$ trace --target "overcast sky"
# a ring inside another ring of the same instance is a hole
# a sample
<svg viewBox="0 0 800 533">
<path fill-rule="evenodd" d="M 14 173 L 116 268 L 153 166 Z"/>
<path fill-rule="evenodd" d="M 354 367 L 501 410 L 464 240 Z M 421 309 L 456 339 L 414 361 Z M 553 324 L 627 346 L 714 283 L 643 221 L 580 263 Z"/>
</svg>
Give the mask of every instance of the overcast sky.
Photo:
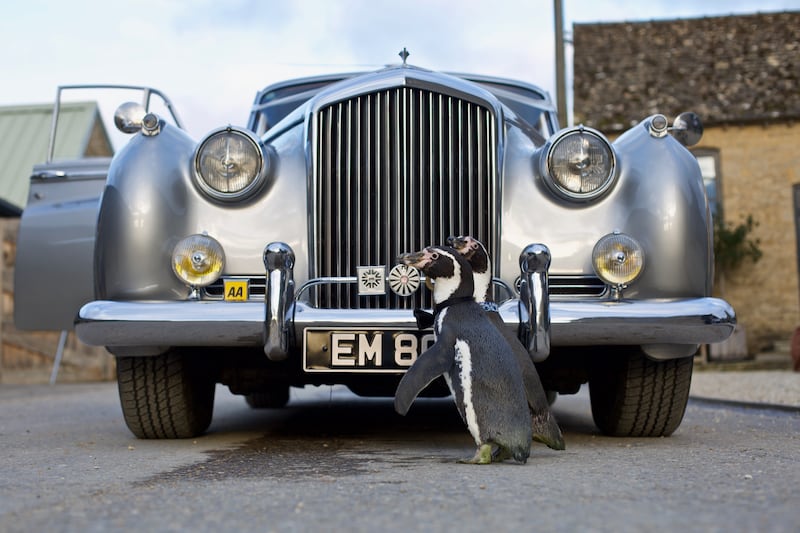
<svg viewBox="0 0 800 533">
<path fill-rule="evenodd" d="M 408 62 L 426 68 L 512 77 L 536 84 L 555 94 L 553 0 L 283 0 L 21 0 L 3 0 L 0 30 L 4 42 L 0 50 L 0 105 L 52 102 L 58 84 L 95 83 L 141 84 L 156 87 L 171 97 L 192 136 L 199 137 L 211 129 L 229 123 L 243 125 L 257 90 L 274 81 L 328 72 L 362 70 L 399 62 L 398 52 L 405 46 L 412 53 Z M 800 0 L 628 0 L 605 2 L 598 0 L 563 0 L 566 35 L 574 23 L 630 21 L 800 10 Z"/>
</svg>

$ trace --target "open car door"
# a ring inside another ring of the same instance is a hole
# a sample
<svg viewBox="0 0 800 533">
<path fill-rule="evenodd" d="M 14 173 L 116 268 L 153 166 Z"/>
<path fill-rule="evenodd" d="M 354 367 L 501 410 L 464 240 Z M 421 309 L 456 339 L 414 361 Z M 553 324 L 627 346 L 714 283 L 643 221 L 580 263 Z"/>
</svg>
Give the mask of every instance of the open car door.
<svg viewBox="0 0 800 533">
<path fill-rule="evenodd" d="M 116 127 L 125 134 L 135 131 L 135 123 L 154 107 L 156 112 L 182 127 L 170 101 L 160 92 L 147 87 L 120 85 L 73 85 L 58 87 L 46 162 L 33 166 L 27 204 L 22 214 L 17 242 L 14 288 L 14 309 L 16 328 L 32 330 L 71 330 L 79 308 L 94 297 L 93 255 L 98 211 L 114 147 L 127 141 L 112 125 L 106 126 L 101 111 L 106 103 L 112 110 L 124 103 L 113 116 Z M 98 99 L 92 108 L 97 115 L 86 129 L 89 137 L 82 141 L 89 147 L 76 157 L 74 153 L 68 158 L 58 157 L 70 127 L 70 104 L 63 99 L 67 90 L 84 96 L 88 93 Z M 109 149 L 96 148 L 107 144 Z"/>
</svg>

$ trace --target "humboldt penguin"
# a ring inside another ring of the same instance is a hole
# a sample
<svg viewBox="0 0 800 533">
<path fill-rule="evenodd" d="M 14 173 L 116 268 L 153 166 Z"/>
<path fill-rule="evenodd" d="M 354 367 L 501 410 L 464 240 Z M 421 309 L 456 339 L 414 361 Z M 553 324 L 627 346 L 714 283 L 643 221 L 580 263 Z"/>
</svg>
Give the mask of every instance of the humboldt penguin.
<svg viewBox="0 0 800 533">
<path fill-rule="evenodd" d="M 556 420 L 549 408 L 549 403 L 536 368 L 528 352 L 513 332 L 506 327 L 500 315 L 492 294 L 492 277 L 490 257 L 484 245 L 478 240 L 470 236 L 452 236 L 447 239 L 447 243 L 465 257 L 472 268 L 474 283 L 474 299 L 483 307 L 489 319 L 502 334 L 512 349 L 519 366 L 525 388 L 531 420 L 533 440 L 544 444 L 552 449 L 565 450 L 564 439 Z"/>
<path fill-rule="evenodd" d="M 440 376 L 444 376 L 460 414 L 478 447 L 474 457 L 461 461 L 474 464 L 487 464 L 512 458 L 519 462 L 526 462 L 530 452 L 532 433 L 524 386 L 511 349 L 506 340 L 491 323 L 473 296 L 474 284 L 471 269 L 466 259 L 450 247 L 430 246 L 420 251 L 401 256 L 400 261 L 421 270 L 428 278 L 434 280 L 433 296 L 435 307 L 434 332 L 436 339 L 433 345 L 419 356 L 402 378 L 396 391 L 394 404 L 397 412 L 404 416 L 416 397 L 427 385 Z"/>
</svg>

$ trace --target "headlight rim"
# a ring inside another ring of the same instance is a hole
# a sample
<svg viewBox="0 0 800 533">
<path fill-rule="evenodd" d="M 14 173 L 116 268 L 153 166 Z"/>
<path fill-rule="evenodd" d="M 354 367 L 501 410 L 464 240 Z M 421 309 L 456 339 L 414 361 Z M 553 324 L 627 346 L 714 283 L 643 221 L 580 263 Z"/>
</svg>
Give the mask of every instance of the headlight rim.
<svg viewBox="0 0 800 533">
<path fill-rule="evenodd" d="M 245 128 L 230 125 L 211 130 L 196 146 L 192 160 L 192 169 L 193 181 L 198 190 L 210 199 L 225 203 L 230 203 L 245 200 L 262 190 L 267 181 L 270 168 L 270 159 L 269 152 L 261 141 L 250 131 Z M 212 139 L 221 134 L 232 134 L 242 136 L 250 142 L 258 155 L 259 170 L 253 180 L 247 185 L 238 191 L 234 192 L 228 192 L 220 191 L 209 184 L 204 177 L 200 169 L 201 165 L 201 157 L 204 149 Z"/>
<path fill-rule="evenodd" d="M 541 173 L 547 186 L 551 192 L 560 198 L 575 203 L 586 203 L 598 200 L 605 196 L 612 190 L 618 179 L 618 157 L 613 145 L 601 131 L 582 125 L 565 128 L 553 135 L 544 147 L 543 154 L 541 158 Z M 586 134 L 594 137 L 603 143 L 609 152 L 611 164 L 603 184 L 592 191 L 582 193 L 572 191 L 560 184 L 551 170 L 553 154 L 558 145 L 566 138 L 578 134 Z"/>
</svg>

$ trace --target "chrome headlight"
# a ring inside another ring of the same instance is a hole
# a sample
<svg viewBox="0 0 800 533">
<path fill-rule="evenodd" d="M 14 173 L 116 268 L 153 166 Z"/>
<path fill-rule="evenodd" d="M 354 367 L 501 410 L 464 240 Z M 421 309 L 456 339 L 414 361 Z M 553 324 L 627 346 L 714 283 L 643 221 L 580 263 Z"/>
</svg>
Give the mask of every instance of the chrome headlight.
<svg viewBox="0 0 800 533">
<path fill-rule="evenodd" d="M 592 252 L 592 260 L 594 269 L 599 278 L 608 284 L 617 287 L 624 287 L 631 283 L 642 273 L 644 266 L 644 250 L 636 240 L 629 236 L 621 233 L 617 232 L 603 236 L 596 244 Z"/>
<path fill-rule="evenodd" d="M 266 179 L 267 167 L 265 154 L 256 138 L 247 131 L 228 127 L 211 133 L 199 146 L 195 155 L 195 169 L 196 181 L 200 189 L 212 198 L 224 201 L 233 201 L 245 198 L 259 189 Z"/>
<path fill-rule="evenodd" d="M 552 142 L 547 149 L 545 174 L 547 183 L 555 193 L 564 198 L 575 201 L 587 201 L 597 198 L 606 192 L 614 182 L 616 174 L 616 161 L 614 152 L 610 144 L 602 134 L 592 129 L 581 126 L 576 128 L 563 131 Z"/>
<path fill-rule="evenodd" d="M 211 284 L 219 278 L 224 267 L 225 259 L 223 248 L 217 240 L 205 234 L 195 234 L 187 237 L 178 242 L 172 252 L 172 268 L 176 275 L 185 283 L 193 287 L 201 287 Z"/>
</svg>

